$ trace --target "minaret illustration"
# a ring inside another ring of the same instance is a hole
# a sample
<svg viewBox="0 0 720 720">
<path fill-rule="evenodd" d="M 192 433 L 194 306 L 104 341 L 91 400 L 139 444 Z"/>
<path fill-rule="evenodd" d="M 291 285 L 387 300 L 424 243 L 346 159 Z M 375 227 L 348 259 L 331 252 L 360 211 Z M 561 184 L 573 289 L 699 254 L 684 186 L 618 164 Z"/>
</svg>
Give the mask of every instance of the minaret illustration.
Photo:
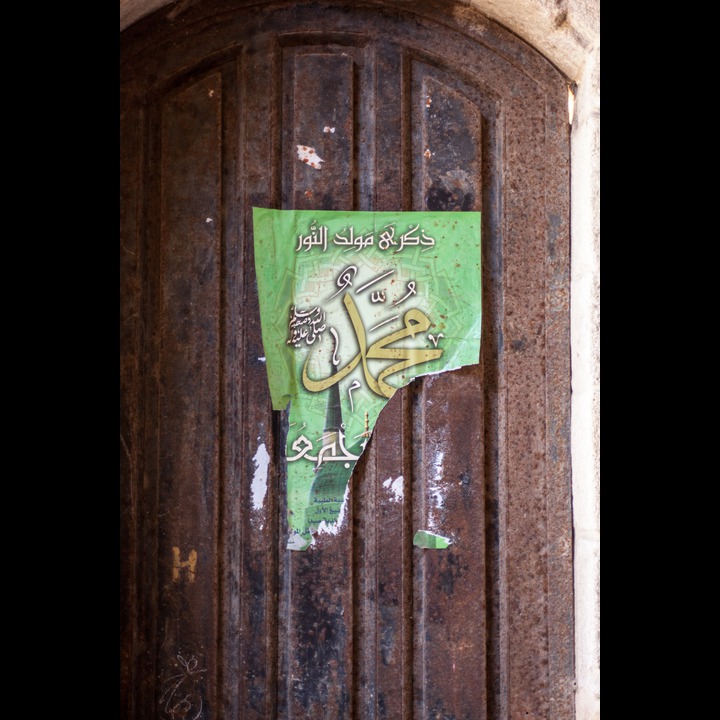
<svg viewBox="0 0 720 720">
<path fill-rule="evenodd" d="M 310 491 L 306 510 L 303 536 L 315 533 L 323 520 L 329 526 L 337 521 L 342 507 L 348 482 L 357 459 L 364 449 L 370 436 L 367 411 L 365 415 L 365 431 L 348 447 L 345 443 L 344 428 L 339 383 L 334 383 L 328 390 L 323 441 L 315 476 Z"/>
</svg>

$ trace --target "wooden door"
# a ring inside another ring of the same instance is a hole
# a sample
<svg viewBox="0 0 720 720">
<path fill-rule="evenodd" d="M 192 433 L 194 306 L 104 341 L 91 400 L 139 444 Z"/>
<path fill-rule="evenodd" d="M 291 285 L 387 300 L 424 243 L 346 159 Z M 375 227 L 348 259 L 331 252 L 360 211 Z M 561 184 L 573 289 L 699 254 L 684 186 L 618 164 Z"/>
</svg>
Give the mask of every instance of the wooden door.
<svg viewBox="0 0 720 720">
<path fill-rule="evenodd" d="M 461 2 L 267 2 L 200 0 L 170 5 L 121 33 L 121 600 L 121 714 L 128 719 L 314 720 L 318 719 L 569 720 L 573 717 L 573 624 L 569 430 L 569 136 L 566 80 L 529 46 Z M 347 522 L 336 536 L 325 535 L 305 553 L 286 549 L 284 416 L 270 409 L 255 283 L 251 207 L 304 209 L 482 211 L 483 332 L 480 364 L 415 381 L 392 397 L 352 477 Z M 434 517 L 455 540 L 445 551 L 414 547 L 411 537 Z M 299 161 L 297 145 L 313 146 L 325 161 L 320 172 Z"/>
</svg>

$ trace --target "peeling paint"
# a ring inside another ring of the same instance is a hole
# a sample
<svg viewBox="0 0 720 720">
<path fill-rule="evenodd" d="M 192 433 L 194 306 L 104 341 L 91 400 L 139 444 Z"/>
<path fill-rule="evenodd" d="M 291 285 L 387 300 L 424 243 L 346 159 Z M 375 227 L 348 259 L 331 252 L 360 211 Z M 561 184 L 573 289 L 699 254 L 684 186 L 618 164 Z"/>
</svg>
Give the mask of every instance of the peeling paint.
<svg viewBox="0 0 720 720">
<path fill-rule="evenodd" d="M 303 162 L 318 170 L 321 170 L 321 163 L 325 161 L 318 156 L 314 148 L 302 145 L 297 145 L 298 158 Z"/>
<path fill-rule="evenodd" d="M 334 127 L 325 126 L 323 129 L 323 132 L 326 133 L 335 133 L 336 128 Z"/>
<path fill-rule="evenodd" d="M 388 488 L 393 495 L 393 499 L 397 502 L 403 501 L 404 491 L 404 480 L 403 476 L 399 476 L 394 480 L 389 478 L 383 482 L 383 487 Z"/>
<path fill-rule="evenodd" d="M 326 534 L 337 535 L 342 526 L 346 516 L 348 498 L 349 494 L 349 483 L 345 490 L 341 507 L 336 521 L 328 524 L 325 520 L 321 521 L 317 528 L 317 534 Z"/>
<path fill-rule="evenodd" d="M 270 461 L 270 457 L 267 451 L 265 444 L 261 442 L 253 459 L 255 466 L 255 471 L 252 482 L 252 497 L 253 507 L 256 511 L 262 509 L 267 490 L 267 485 L 268 469 Z"/>
<path fill-rule="evenodd" d="M 444 459 L 444 451 L 440 450 L 436 453 L 434 465 L 435 475 L 434 479 L 438 481 L 442 480 L 443 475 Z"/>
<path fill-rule="evenodd" d="M 443 509 L 445 500 L 445 488 L 443 487 L 444 451 L 438 450 L 435 455 L 434 461 L 432 465 L 429 469 L 426 486 L 428 497 L 428 512 L 427 521 L 430 528 L 437 529 L 439 522 L 438 513 L 436 511 Z"/>
<path fill-rule="evenodd" d="M 434 469 L 434 476 L 428 481 L 428 488 L 429 494 L 432 499 L 435 508 L 442 508 L 444 504 L 443 488 L 440 486 L 443 478 L 444 456 L 444 451 L 438 451 L 435 456 Z"/>
<path fill-rule="evenodd" d="M 429 148 L 427 148 L 424 153 L 424 155 L 426 158 L 430 158 L 432 153 L 431 152 Z"/>
</svg>

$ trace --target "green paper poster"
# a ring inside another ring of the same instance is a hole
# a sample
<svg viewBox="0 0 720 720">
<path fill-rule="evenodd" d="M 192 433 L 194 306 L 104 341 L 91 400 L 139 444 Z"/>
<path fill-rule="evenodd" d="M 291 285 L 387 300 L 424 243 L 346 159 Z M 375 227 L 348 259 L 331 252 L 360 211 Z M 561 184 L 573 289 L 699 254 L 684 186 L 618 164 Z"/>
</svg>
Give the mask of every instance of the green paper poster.
<svg viewBox="0 0 720 720">
<path fill-rule="evenodd" d="M 263 342 L 273 409 L 289 410 L 285 452 L 287 464 L 288 548 L 302 551 L 313 543 L 313 536 L 325 532 L 336 533 L 343 526 L 350 474 L 370 438 L 378 416 L 395 391 L 421 375 L 447 371 L 479 362 L 481 331 L 481 280 L 480 213 L 273 210 L 253 207 L 255 258 Z"/>
</svg>

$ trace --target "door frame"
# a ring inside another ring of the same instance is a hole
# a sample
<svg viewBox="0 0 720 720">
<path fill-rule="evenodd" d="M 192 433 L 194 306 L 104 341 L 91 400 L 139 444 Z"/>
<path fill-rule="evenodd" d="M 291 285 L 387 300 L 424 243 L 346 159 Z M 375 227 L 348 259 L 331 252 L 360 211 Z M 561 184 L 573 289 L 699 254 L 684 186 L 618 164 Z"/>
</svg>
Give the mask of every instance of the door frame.
<svg viewBox="0 0 720 720">
<path fill-rule="evenodd" d="M 571 221 L 571 326 L 572 372 L 571 436 L 574 548 L 575 648 L 577 681 L 576 714 L 578 720 L 599 716 L 599 312 L 599 134 L 600 55 L 599 28 L 599 0 L 564 0 L 549 10 L 545 0 L 529 0 L 518 7 L 517 0 L 471 0 L 470 4 L 509 29 L 536 48 L 563 72 L 573 84 L 569 90 L 572 178 L 570 193 Z M 120 0 L 120 32 L 165 5 L 174 5 L 169 12 L 180 13 L 192 0 L 176 5 L 173 0 Z"/>
</svg>

